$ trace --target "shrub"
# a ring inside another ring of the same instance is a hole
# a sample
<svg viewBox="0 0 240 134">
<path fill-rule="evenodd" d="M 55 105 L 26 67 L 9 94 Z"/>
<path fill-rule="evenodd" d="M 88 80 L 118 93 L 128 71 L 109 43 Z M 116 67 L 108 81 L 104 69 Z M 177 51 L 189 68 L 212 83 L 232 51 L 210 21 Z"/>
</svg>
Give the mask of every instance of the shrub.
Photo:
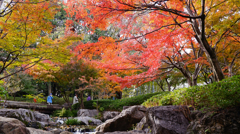
<svg viewBox="0 0 240 134">
<path fill-rule="evenodd" d="M 70 111 L 72 110 L 67 110 L 64 108 L 61 109 L 63 110 L 59 110 L 58 112 L 58 110 L 55 112 L 53 112 L 53 116 L 66 117 L 76 117 L 77 116 L 77 112 L 79 111 L 75 110 Z"/>
<path fill-rule="evenodd" d="M 75 103 L 77 104 L 72 105 L 72 109 L 77 110 L 81 109 L 80 108 L 80 104 L 79 103 Z"/>
<path fill-rule="evenodd" d="M 39 103 L 44 102 L 46 102 L 46 100 L 43 93 L 42 93 L 35 95 L 31 94 L 27 95 L 22 95 L 29 99 L 33 99 L 31 100 L 35 99 L 37 99 L 35 100 Z"/>
<path fill-rule="evenodd" d="M 159 93 L 154 93 L 143 95 L 135 96 L 135 97 L 119 99 L 115 100 L 109 99 L 97 100 L 85 101 L 84 104 L 85 108 L 90 109 L 96 109 L 95 105 L 92 104 L 97 103 L 102 109 L 107 110 L 118 110 L 118 111 L 122 110 L 123 106 L 124 106 L 141 105 L 142 103 L 151 97 L 158 94 L 163 93 L 161 92 L 157 92 Z"/>
<path fill-rule="evenodd" d="M 56 117 L 60 115 L 58 114 L 62 111 L 60 110 L 56 110 L 52 112 L 54 113 L 51 114 L 52 117 Z"/>
<path fill-rule="evenodd" d="M 81 121 L 79 121 L 76 119 L 67 119 L 66 122 L 67 125 L 81 125 Z"/>
<path fill-rule="evenodd" d="M 62 105 L 65 103 L 66 103 L 64 99 L 61 97 L 53 96 L 53 101 L 52 99 L 53 103 L 53 104 L 57 104 Z M 33 99 L 31 98 L 19 97 L 15 97 L 15 102 L 16 101 L 32 102 L 33 102 Z M 7 100 L 12 100 L 13 102 L 14 98 L 14 97 L 10 96 L 9 97 L 8 95 Z M 72 102 L 72 97 L 71 98 L 70 96 L 69 101 Z M 42 98 L 46 100 L 48 98 L 46 97 Z"/>
<path fill-rule="evenodd" d="M 62 105 L 65 103 L 66 103 L 64 99 L 61 97 L 53 96 L 53 104 L 57 104 Z M 70 96 L 69 101 L 72 102 L 72 97 L 71 98 Z"/>
<path fill-rule="evenodd" d="M 154 96 L 143 103 L 144 106 L 149 107 L 155 106 L 170 105 L 187 105 L 192 106 L 199 109 L 202 108 L 209 108 L 213 109 L 218 108 L 224 108 L 239 105 L 240 103 L 240 76 L 233 76 L 233 77 L 222 80 L 223 81 L 213 83 L 208 85 L 200 86 L 194 86 L 192 87 L 179 89 L 169 93 Z"/>
<path fill-rule="evenodd" d="M 28 102 L 33 102 L 33 99 L 22 97 L 15 97 L 15 101 L 19 101 Z M 14 101 L 14 97 L 13 96 L 9 96 L 8 95 L 7 100 L 11 100 Z"/>
</svg>

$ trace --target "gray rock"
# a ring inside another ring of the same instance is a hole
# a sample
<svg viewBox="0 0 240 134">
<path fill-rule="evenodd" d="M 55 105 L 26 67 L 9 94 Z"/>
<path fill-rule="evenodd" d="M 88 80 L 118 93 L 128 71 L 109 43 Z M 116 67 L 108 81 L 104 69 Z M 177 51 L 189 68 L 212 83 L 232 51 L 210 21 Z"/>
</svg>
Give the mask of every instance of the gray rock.
<svg viewBox="0 0 240 134">
<path fill-rule="evenodd" d="M 102 124 L 102 121 L 98 119 L 96 119 L 89 117 L 85 116 L 87 117 L 76 117 L 74 118 L 79 120 L 77 121 L 80 121 L 87 125 L 91 125 L 89 124 L 94 125 L 98 125 Z"/>
<path fill-rule="evenodd" d="M 123 110 L 130 108 L 132 106 L 123 106 Z"/>
<path fill-rule="evenodd" d="M 133 125 L 139 122 L 145 115 L 146 109 L 147 111 L 146 107 L 142 106 L 133 106 L 129 108 L 124 110 L 118 115 L 112 119 L 110 119 L 106 121 L 101 125 L 96 128 L 96 131 L 99 132 L 107 132 L 122 131 L 126 131 L 131 129 Z"/>
<path fill-rule="evenodd" d="M 240 112 L 240 107 L 232 107 L 234 108 L 230 108 L 226 109 L 217 111 L 216 112 L 212 111 L 205 113 L 203 113 L 199 111 L 195 111 L 191 113 L 191 116 L 192 120 L 189 126 L 188 125 L 187 133 L 185 134 L 240 134 L 240 115 L 239 110 Z"/>
<path fill-rule="evenodd" d="M 16 118 L 20 120 L 20 121 L 24 121 L 28 122 L 32 121 L 36 121 L 36 119 L 33 112 L 29 110 L 25 109 L 0 109 L 0 116 L 7 117 Z"/>
<path fill-rule="evenodd" d="M 71 134 L 73 133 L 66 131 L 64 131 L 59 134 Z"/>
<path fill-rule="evenodd" d="M 148 128 L 148 124 L 146 124 L 146 117 L 147 116 L 143 117 L 139 123 L 137 124 L 135 129 L 138 130 L 142 130 L 146 132 L 150 132 L 151 131 L 149 126 Z"/>
<path fill-rule="evenodd" d="M 24 124 L 20 121 L 16 119 L 12 118 L 0 117 L 0 133 L 7 134 L 30 134 L 30 131 L 26 128 L 25 124 Z"/>
<path fill-rule="evenodd" d="M 158 134 L 186 134 L 187 128 L 189 124 L 189 120 L 188 120 L 190 116 L 190 112 L 187 107 L 181 106 L 161 106 L 157 107 L 153 107 L 149 108 L 146 114 L 145 118 L 142 119 L 140 123 L 137 124 L 136 129 L 139 130 L 143 130 L 147 133 Z"/>
<path fill-rule="evenodd" d="M 39 129 L 31 128 L 32 127 L 27 127 L 27 128 L 30 132 L 30 134 L 54 134 L 52 132 Z"/>
<path fill-rule="evenodd" d="M 41 113 L 37 111 L 34 111 L 33 113 L 36 120 L 38 121 L 45 122 L 49 122 L 49 118 L 50 119 L 49 115 Z"/>
<path fill-rule="evenodd" d="M 93 117 L 94 119 L 94 117 L 98 116 L 99 112 L 95 109 L 91 110 L 89 109 L 80 109 L 77 114 L 79 118 L 80 117 L 85 117 L 83 116 Z"/>
<path fill-rule="evenodd" d="M 117 111 L 104 111 L 103 114 L 103 121 L 107 121 L 105 120 L 111 119 L 115 117 L 121 113 Z"/>
<path fill-rule="evenodd" d="M 39 128 L 43 128 L 44 126 L 49 124 L 49 119 L 50 119 L 49 115 L 43 114 L 36 111 L 31 111 L 27 109 L 23 109 L 19 108 L 21 109 L 0 109 L 0 116 L 6 117 L 15 118 L 21 121 L 26 125 L 30 127 Z"/>
<path fill-rule="evenodd" d="M 130 131 L 121 131 L 109 132 L 103 133 L 106 134 L 145 134 L 145 132 L 140 130 L 134 130 Z"/>
<path fill-rule="evenodd" d="M 59 129 L 54 129 L 49 132 L 52 132 L 54 134 L 59 134 L 63 131 Z"/>
</svg>

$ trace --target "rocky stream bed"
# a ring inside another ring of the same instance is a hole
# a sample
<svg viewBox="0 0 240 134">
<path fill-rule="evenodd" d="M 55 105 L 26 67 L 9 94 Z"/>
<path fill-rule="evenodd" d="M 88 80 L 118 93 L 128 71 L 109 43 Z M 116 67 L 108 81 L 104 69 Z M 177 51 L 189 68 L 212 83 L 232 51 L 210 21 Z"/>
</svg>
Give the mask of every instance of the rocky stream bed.
<svg viewBox="0 0 240 134">
<path fill-rule="evenodd" d="M 186 106 L 163 106 L 147 108 L 140 106 L 133 106 L 129 107 L 125 107 L 122 112 L 110 111 L 104 111 L 102 120 L 92 118 L 99 113 L 95 110 L 81 109 L 78 112 L 78 117 L 72 117 L 84 123 L 84 125 L 75 126 L 75 125 L 67 126 L 69 125 L 61 124 L 68 118 L 62 118 L 56 117 L 50 118 L 49 115 L 43 114 L 38 112 L 25 109 L 0 109 L 0 133 L 7 134 L 77 134 L 87 134 L 91 133 L 98 134 L 236 134 L 240 133 L 240 107 L 236 107 L 225 109 L 220 109 L 217 111 L 202 112 Z"/>
</svg>

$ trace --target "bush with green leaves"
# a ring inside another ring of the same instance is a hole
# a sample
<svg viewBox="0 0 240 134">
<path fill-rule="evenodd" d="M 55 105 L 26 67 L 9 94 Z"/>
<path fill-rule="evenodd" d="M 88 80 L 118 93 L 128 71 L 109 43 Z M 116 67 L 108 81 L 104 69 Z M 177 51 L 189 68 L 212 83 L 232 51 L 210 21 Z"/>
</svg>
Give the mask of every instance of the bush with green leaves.
<svg viewBox="0 0 240 134">
<path fill-rule="evenodd" d="M 161 92 L 156 92 L 158 93 L 153 93 L 149 94 L 141 95 L 129 98 L 118 99 L 116 100 L 109 99 L 97 100 L 85 101 L 84 104 L 85 108 L 88 109 L 96 109 L 93 104 L 96 103 L 105 110 L 114 110 L 121 111 L 123 109 L 123 105 L 124 106 L 141 105 L 142 103 L 151 97 L 158 94 L 163 93 Z"/>
<path fill-rule="evenodd" d="M 62 105 L 65 103 L 66 103 L 62 97 L 53 96 L 53 101 L 52 99 L 53 103 L 53 104 L 57 104 Z M 33 99 L 31 98 L 19 97 L 15 97 L 15 102 L 16 101 L 32 102 L 33 102 Z M 7 100 L 12 100 L 13 102 L 14 98 L 14 97 L 10 96 L 9 97 L 8 95 Z M 72 102 L 72 97 L 69 98 L 70 102 Z M 48 97 L 44 97 L 45 101 L 47 98 Z"/>
<path fill-rule="evenodd" d="M 5 99 L 5 97 L 8 97 L 8 93 L 4 88 L 3 86 L 0 86 L 0 95 L 1 99 Z"/>
<path fill-rule="evenodd" d="M 81 109 L 80 108 L 80 104 L 79 103 L 75 103 L 77 104 L 72 105 L 72 109 L 77 110 Z"/>
<path fill-rule="evenodd" d="M 38 103 L 45 102 L 46 102 L 46 99 L 43 93 L 42 93 L 35 95 L 31 94 L 27 95 L 22 95 L 25 97 L 29 99 L 34 99 L 35 98 Z"/>
<path fill-rule="evenodd" d="M 15 101 L 29 102 L 32 102 L 33 104 L 33 99 L 32 98 L 30 99 L 31 98 L 19 97 L 15 97 Z M 8 100 L 14 101 L 14 97 L 12 96 L 8 96 L 7 99 Z"/>
<path fill-rule="evenodd" d="M 198 109 L 203 108 L 212 108 L 210 109 L 223 108 L 230 107 L 240 105 L 240 75 L 236 76 L 234 76 L 230 78 L 225 79 L 219 82 L 216 82 L 211 84 L 200 86 L 194 86 L 192 87 L 179 89 L 165 94 L 161 94 L 154 96 L 143 103 L 144 106 L 149 107 L 157 106 L 170 105 L 185 105 L 192 106 Z"/>
<path fill-rule="evenodd" d="M 66 122 L 67 125 L 81 125 L 81 121 L 79 121 L 76 119 L 67 119 Z"/>
<path fill-rule="evenodd" d="M 55 112 L 54 111 L 52 115 L 54 116 L 65 117 L 77 117 L 77 110 L 73 110 L 72 108 L 72 110 L 68 110 L 64 108 L 61 109 L 63 110 L 59 110 Z"/>
<path fill-rule="evenodd" d="M 53 103 L 53 104 L 57 104 L 62 105 L 67 102 L 61 97 L 53 96 L 53 101 L 52 99 Z M 69 97 L 69 101 L 72 102 L 72 97 Z"/>
</svg>

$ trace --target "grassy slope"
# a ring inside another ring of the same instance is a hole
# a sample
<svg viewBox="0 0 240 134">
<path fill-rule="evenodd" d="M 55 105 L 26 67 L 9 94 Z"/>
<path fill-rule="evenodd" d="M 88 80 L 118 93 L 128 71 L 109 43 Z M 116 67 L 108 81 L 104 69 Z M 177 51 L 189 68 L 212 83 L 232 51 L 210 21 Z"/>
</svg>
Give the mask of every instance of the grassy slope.
<svg viewBox="0 0 240 134">
<path fill-rule="evenodd" d="M 147 107 L 159 106 L 168 105 L 185 105 L 192 106 L 198 109 L 203 108 L 209 108 L 213 109 L 218 108 L 224 108 L 229 107 L 236 106 L 240 104 L 240 76 L 236 76 L 229 78 L 222 80 L 223 81 L 213 83 L 208 85 L 200 86 L 194 86 L 192 87 L 179 89 L 172 92 L 168 92 L 164 94 L 155 95 L 146 101 L 141 105 L 143 105 Z"/>
</svg>

